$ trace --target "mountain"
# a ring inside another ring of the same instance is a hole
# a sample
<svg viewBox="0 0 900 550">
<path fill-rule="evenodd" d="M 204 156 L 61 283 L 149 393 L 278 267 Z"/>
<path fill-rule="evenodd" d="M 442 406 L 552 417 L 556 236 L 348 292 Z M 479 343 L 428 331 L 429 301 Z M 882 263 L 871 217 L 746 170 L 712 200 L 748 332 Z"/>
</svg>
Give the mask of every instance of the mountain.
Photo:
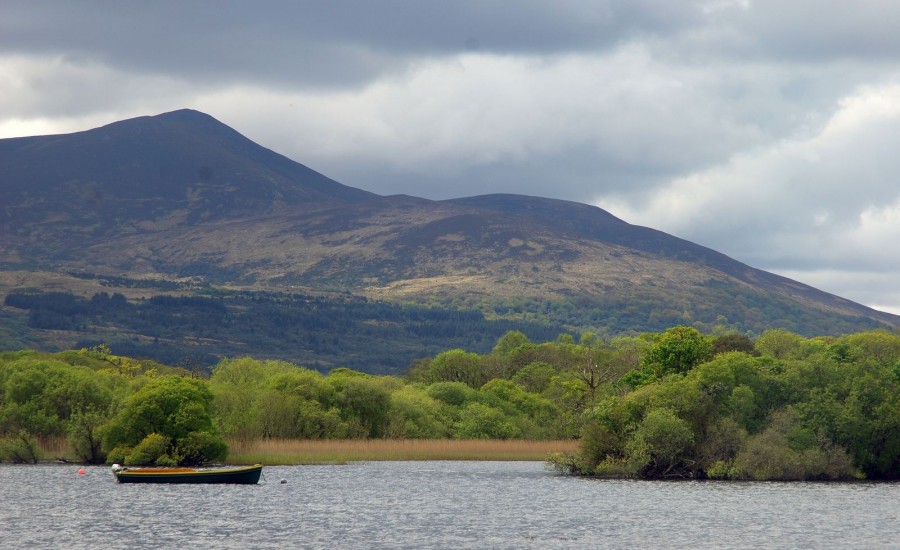
<svg viewBox="0 0 900 550">
<path fill-rule="evenodd" d="M 123 235 L 153 232 L 166 227 L 190 227 L 220 220 L 271 215 L 305 204 L 325 207 L 367 200 L 375 195 L 340 184 L 304 166 L 260 146 L 206 114 L 186 109 L 153 117 L 141 117 L 74 134 L 0 140 L 0 235 L 4 236 L 0 253 L 4 260 L 22 252 L 24 262 L 63 260 L 97 241 L 117 239 Z"/>
<path fill-rule="evenodd" d="M 877 327 L 897 328 L 900 319 L 741 263 L 715 251 L 650 228 L 631 225 L 596 207 L 565 201 L 515 195 L 492 195 L 437 201 L 405 196 L 381 196 L 348 187 L 255 143 L 204 113 L 184 110 L 133 119 L 78 133 L 0 140 L 0 291 L 4 296 L 54 290 L 89 297 L 99 292 L 120 292 L 132 305 L 159 293 L 219 296 L 245 292 L 243 305 L 229 304 L 232 312 L 252 310 L 251 293 L 343 297 L 479 312 L 483 320 L 526 322 L 575 333 L 586 329 L 603 335 L 662 329 L 677 323 L 708 329 L 722 323 L 753 334 L 774 326 L 809 335 L 834 334 Z M 90 333 L 105 338 L 151 338 L 146 329 L 92 317 L 74 323 L 31 311 L 29 331 L 20 330 L 6 340 L 16 343 L 55 339 L 58 346 L 70 345 Z M 182 337 L 216 355 L 243 352 L 266 356 L 264 349 L 226 345 L 225 338 L 197 334 Z M 314 358 L 320 346 L 307 333 L 291 336 L 278 356 Z M 24 309 L 7 304 L 0 313 L 21 321 Z M 62 333 L 35 333 L 41 325 L 69 327 Z M 226 336 L 232 343 L 240 339 L 236 328 Z M 415 353 L 411 335 L 405 361 Z M 364 326 L 385 325 L 374 316 Z M 460 335 L 452 344 L 467 345 Z"/>
</svg>

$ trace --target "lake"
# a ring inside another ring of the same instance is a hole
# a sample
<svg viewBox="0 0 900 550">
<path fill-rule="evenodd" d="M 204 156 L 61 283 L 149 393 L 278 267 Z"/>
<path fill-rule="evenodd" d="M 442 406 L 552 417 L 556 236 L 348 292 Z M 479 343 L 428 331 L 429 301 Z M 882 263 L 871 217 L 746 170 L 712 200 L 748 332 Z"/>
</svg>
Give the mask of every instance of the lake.
<svg viewBox="0 0 900 550">
<path fill-rule="evenodd" d="M 537 462 L 373 462 L 336 466 L 265 467 L 263 484 L 252 486 L 116 484 L 109 467 L 88 467 L 82 476 L 74 465 L 0 466 L 0 548 L 235 548 L 900 548 L 900 483 L 782 483 L 607 481 L 559 476 Z"/>
</svg>

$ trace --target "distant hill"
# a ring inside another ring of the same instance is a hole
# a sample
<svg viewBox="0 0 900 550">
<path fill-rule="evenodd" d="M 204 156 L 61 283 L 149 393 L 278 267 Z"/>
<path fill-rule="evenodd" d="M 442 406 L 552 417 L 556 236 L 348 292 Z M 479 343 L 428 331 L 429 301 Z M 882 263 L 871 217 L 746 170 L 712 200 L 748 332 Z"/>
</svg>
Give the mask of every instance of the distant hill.
<svg viewBox="0 0 900 550">
<path fill-rule="evenodd" d="M 723 324 L 748 334 L 779 326 L 806 335 L 836 334 L 878 327 L 898 328 L 900 318 L 748 266 L 715 251 L 650 228 L 631 225 L 596 207 L 564 201 L 514 195 L 493 195 L 437 201 L 405 196 L 381 196 L 351 188 L 256 144 L 204 113 L 182 110 L 151 117 L 141 117 L 74 134 L 0 140 L 0 294 L 63 291 L 89 298 L 97 292 L 121 293 L 133 305 L 160 293 L 222 296 L 221 292 L 345 297 L 478 312 L 484 319 L 523 322 L 571 332 L 591 331 L 603 335 L 663 329 L 678 323 L 708 329 Z M 25 310 L 8 305 L 0 311 L 16 328 L 5 337 L 7 347 L 36 341 L 58 346 L 70 345 L 93 333 L 102 339 L 140 341 L 148 335 L 114 321 L 83 318 L 82 323 L 53 334 L 24 320 Z M 265 347 L 226 345 L 209 336 L 168 334 L 165 340 L 177 350 L 190 345 L 214 356 L 244 352 L 266 357 Z M 273 356 L 316 359 L 317 344 L 298 332 Z M 413 335 L 405 353 L 397 362 L 416 357 Z M 330 355 L 323 367 L 341 363 L 340 353 Z M 458 336 L 451 343 L 463 346 L 476 340 Z M 398 369 L 378 363 L 369 370 Z"/>
</svg>

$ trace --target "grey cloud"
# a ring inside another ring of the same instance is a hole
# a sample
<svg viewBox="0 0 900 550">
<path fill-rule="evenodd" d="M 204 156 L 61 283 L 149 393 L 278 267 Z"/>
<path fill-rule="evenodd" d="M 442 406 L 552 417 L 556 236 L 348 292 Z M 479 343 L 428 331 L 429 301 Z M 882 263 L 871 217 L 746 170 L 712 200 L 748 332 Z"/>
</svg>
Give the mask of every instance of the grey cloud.
<svg viewBox="0 0 900 550">
<path fill-rule="evenodd" d="M 96 59 L 126 71 L 147 71 L 178 74 L 185 78 L 223 80 L 264 79 L 272 83 L 339 86 L 359 84 L 390 71 L 402 70 L 411 59 L 451 55 L 473 50 L 497 53 L 533 53 L 548 54 L 605 49 L 635 35 L 666 32 L 695 23 L 698 15 L 692 3 L 612 0 L 551 3 L 535 0 L 512 3 L 497 0 L 439 3 L 410 0 L 381 2 L 340 0 L 328 2 L 170 2 L 115 3 L 94 1 L 21 3 L 4 9 L 0 21 L 0 51 Z"/>
<path fill-rule="evenodd" d="M 837 2 L 824 4 L 815 0 L 795 0 L 787 2 L 780 0 L 753 0 L 740 16 L 734 17 L 732 24 L 741 31 L 756 51 L 784 60 L 791 59 L 797 61 L 817 61 L 852 58 L 870 61 L 877 59 L 894 61 L 900 53 L 900 35 L 897 31 L 897 23 L 900 19 L 900 3 L 869 0 L 858 2 Z"/>
<path fill-rule="evenodd" d="M 415 59 L 456 55 L 473 50 L 485 53 L 549 55 L 604 51 L 635 39 L 657 45 L 656 55 L 688 63 L 711 59 L 777 60 L 894 59 L 900 52 L 900 38 L 895 22 L 900 19 L 900 4 L 873 2 L 823 4 L 812 0 L 795 1 L 757 0 L 747 3 L 718 1 L 588 0 L 559 3 L 531 0 L 512 3 L 496 0 L 450 2 L 339 0 L 324 2 L 261 1 L 250 4 L 233 0 L 216 2 L 111 2 L 88 0 L 81 2 L 13 2 L 0 7 L 0 50 L 8 53 L 56 55 L 97 60 L 130 72 L 151 71 L 220 82 L 262 78 L 271 84 L 351 87 L 406 68 Z"/>
<path fill-rule="evenodd" d="M 564 199 L 587 203 L 602 190 L 621 187 L 646 188 L 652 185 L 659 175 L 648 170 L 644 172 L 632 166 L 616 166 L 612 163 L 604 163 L 594 155 L 575 147 L 562 154 L 524 159 L 511 167 L 508 162 L 484 163 L 462 163 L 442 166 L 434 170 L 411 172 L 375 161 L 363 163 L 313 162 L 316 168 L 345 183 L 385 194 L 405 194 L 439 200 L 479 195 L 487 193 L 507 193 Z"/>
</svg>

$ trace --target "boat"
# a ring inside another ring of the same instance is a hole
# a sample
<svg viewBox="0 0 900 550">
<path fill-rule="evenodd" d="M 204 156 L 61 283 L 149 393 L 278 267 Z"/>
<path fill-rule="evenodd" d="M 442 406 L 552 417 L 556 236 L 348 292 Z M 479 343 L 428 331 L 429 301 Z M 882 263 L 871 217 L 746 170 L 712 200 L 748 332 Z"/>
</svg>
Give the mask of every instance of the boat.
<svg viewBox="0 0 900 550">
<path fill-rule="evenodd" d="M 171 468 L 130 468 L 114 464 L 112 470 L 118 483 L 156 483 L 179 484 L 258 484 L 263 467 L 260 463 L 252 466 L 234 468 L 213 468 L 207 469 L 175 467 Z"/>
</svg>

